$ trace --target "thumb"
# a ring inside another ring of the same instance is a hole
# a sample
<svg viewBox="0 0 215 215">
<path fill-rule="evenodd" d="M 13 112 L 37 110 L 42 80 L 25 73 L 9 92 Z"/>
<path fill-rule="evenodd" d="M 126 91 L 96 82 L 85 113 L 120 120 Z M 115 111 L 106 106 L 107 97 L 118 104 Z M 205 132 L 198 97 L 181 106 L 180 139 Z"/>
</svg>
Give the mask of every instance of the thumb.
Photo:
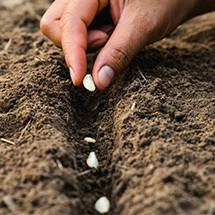
<svg viewBox="0 0 215 215">
<path fill-rule="evenodd" d="M 143 48 L 147 41 L 147 36 L 142 36 L 147 34 L 147 19 L 143 25 L 143 21 L 138 17 L 138 14 L 131 10 L 127 12 L 125 8 L 115 29 L 108 41 L 97 57 L 97 58 L 94 64 L 93 73 L 93 77 L 96 85 L 98 89 L 103 90 L 107 88 L 113 80 L 117 74 L 125 68 L 131 61 L 136 54 Z"/>
</svg>

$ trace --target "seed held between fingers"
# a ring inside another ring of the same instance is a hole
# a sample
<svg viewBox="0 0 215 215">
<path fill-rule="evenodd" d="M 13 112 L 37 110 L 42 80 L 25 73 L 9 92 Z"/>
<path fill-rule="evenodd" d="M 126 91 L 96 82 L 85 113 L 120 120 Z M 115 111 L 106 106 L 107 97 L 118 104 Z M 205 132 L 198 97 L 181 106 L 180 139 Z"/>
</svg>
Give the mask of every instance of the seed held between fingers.
<svg viewBox="0 0 215 215">
<path fill-rule="evenodd" d="M 88 74 L 84 77 L 83 82 L 83 84 L 85 88 L 91 92 L 95 91 L 96 89 L 92 76 L 89 74 Z"/>
</svg>

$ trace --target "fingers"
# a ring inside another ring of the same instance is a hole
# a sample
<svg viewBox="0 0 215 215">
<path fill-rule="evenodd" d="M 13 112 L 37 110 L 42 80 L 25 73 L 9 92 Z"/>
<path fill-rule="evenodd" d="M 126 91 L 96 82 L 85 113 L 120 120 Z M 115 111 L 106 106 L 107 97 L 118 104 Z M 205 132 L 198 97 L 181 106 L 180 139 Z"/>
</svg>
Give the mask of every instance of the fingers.
<svg viewBox="0 0 215 215">
<path fill-rule="evenodd" d="M 88 37 L 87 41 L 88 45 L 87 46 L 87 50 L 88 52 L 92 52 L 97 50 L 103 46 L 104 46 L 112 32 L 114 28 L 114 25 L 110 24 L 108 25 L 102 26 L 97 29 L 99 30 L 89 30 L 88 33 Z"/>
<path fill-rule="evenodd" d="M 47 36 L 57 47 L 62 47 L 61 41 L 61 37 L 60 20 L 64 10 L 68 1 L 68 0 L 63 1 L 57 0 L 49 7 L 49 8 L 43 16 L 40 23 L 40 27 L 43 34 Z M 114 28 L 114 24 L 106 24 L 99 27 L 97 27 L 94 22 L 94 28 L 98 30 L 88 30 L 88 36 L 87 41 L 88 51 L 92 52 L 102 47 L 107 41 Z M 103 19 L 101 23 L 103 24 Z"/>
<path fill-rule="evenodd" d="M 117 73 L 124 69 L 129 63 L 132 59 L 142 48 L 147 41 L 147 36 L 143 35 L 148 35 L 147 30 L 148 22 L 147 18 L 142 20 L 135 11 L 126 8 L 121 15 L 119 22 L 110 38 L 106 44 L 97 57 L 94 65 L 93 72 L 93 77 L 96 85 L 98 89 L 103 90 L 107 88 L 115 77 Z"/>
<path fill-rule="evenodd" d="M 100 48 L 102 46 L 106 43 L 109 37 L 105 32 L 98 30 L 90 30 L 89 32 L 88 30 L 87 47 L 88 47 L 87 50 L 89 51 L 93 51 Z"/>
<path fill-rule="evenodd" d="M 59 20 L 60 20 L 64 10 L 68 1 L 69 0 L 55 0 L 43 16 L 40 22 L 40 28 L 43 34 L 47 36 L 56 46 L 61 47 L 61 30 L 59 24 Z"/>
<path fill-rule="evenodd" d="M 177 27 L 181 23 L 186 20 L 192 8 L 192 4 L 180 0 L 176 1 L 167 0 L 163 1 L 139 0 L 128 1 L 122 0 L 92 0 L 88 1 L 84 0 L 56 0 L 43 17 L 41 21 L 41 31 L 57 45 L 63 48 L 67 64 L 70 70 L 72 80 L 75 85 L 80 85 L 86 73 L 86 50 L 94 50 L 99 48 L 105 44 L 104 48 L 100 51 L 93 68 L 93 74 L 94 80 L 98 88 L 102 90 L 106 89 L 117 74 L 127 66 L 133 58 L 145 45 L 156 41 L 167 35 Z M 109 16 L 103 16 L 107 12 L 111 14 L 112 22 Z M 114 30 L 113 22 L 117 26 Z M 105 24 L 110 23 L 112 24 L 109 26 Z"/>
<path fill-rule="evenodd" d="M 64 10 L 60 21 L 61 35 L 62 46 L 67 64 L 70 69 L 71 77 L 74 85 L 80 85 L 86 73 L 87 62 L 86 58 L 87 40 L 87 28 L 91 23 L 96 15 L 98 11 L 107 6 L 108 1 L 102 0 L 93 0 L 89 1 L 81 0 L 69 0 Z"/>
<path fill-rule="evenodd" d="M 108 33 L 113 29 L 113 25 L 109 26 L 102 26 L 97 29 L 99 30 L 91 30 L 87 31 L 87 27 L 90 25 L 94 18 L 101 10 L 107 6 L 109 0 L 93 0 L 87 2 L 83 0 L 56 0 L 50 7 L 44 15 L 41 20 L 40 26 L 42 31 L 48 38 L 52 40 L 55 45 L 59 47 L 62 47 L 64 52 L 66 61 L 70 70 L 72 80 L 75 85 L 80 85 L 84 76 L 86 72 L 86 51 L 88 45 L 90 50 L 94 50 L 99 48 L 105 44 L 108 39 Z"/>
</svg>

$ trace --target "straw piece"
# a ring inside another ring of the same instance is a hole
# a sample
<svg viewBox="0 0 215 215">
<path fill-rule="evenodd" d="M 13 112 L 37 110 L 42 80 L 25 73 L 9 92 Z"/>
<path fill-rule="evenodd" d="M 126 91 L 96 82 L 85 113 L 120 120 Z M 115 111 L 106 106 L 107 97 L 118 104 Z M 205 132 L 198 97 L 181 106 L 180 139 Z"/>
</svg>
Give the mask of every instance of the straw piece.
<svg viewBox="0 0 215 215">
<path fill-rule="evenodd" d="M 4 138 L 0 138 L 1 141 L 12 145 L 17 145 L 12 141 Z"/>
</svg>

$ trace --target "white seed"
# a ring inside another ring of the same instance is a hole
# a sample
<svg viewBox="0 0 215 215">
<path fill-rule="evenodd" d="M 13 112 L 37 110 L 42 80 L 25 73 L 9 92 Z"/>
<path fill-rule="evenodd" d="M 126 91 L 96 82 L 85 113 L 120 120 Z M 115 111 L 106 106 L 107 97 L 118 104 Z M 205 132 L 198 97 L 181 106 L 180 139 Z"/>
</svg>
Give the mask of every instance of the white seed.
<svg viewBox="0 0 215 215">
<path fill-rule="evenodd" d="M 95 209 L 101 214 L 107 213 L 109 211 L 110 207 L 110 201 L 106 198 L 108 197 L 102 196 L 104 197 L 100 197 L 96 202 L 95 205 Z"/>
<path fill-rule="evenodd" d="M 85 137 L 84 140 L 85 142 L 94 143 L 97 141 L 93 138 L 89 137 Z"/>
<path fill-rule="evenodd" d="M 88 157 L 87 162 L 86 160 L 87 165 L 91 168 L 97 168 L 98 164 L 98 162 L 95 152 L 91 152 Z"/>
<path fill-rule="evenodd" d="M 95 91 L 96 88 L 92 77 L 90 74 L 88 74 L 84 77 L 83 82 L 83 84 L 86 89 L 92 92 Z"/>
</svg>

